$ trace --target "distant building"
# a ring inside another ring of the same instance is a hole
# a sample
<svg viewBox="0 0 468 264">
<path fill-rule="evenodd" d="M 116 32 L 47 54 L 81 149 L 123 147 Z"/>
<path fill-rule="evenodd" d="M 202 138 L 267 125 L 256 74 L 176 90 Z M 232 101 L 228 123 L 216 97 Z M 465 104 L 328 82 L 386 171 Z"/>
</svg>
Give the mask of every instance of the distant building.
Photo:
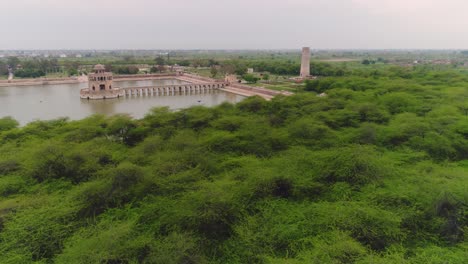
<svg viewBox="0 0 468 264">
<path fill-rule="evenodd" d="M 252 68 L 248 68 L 247 71 L 248 74 L 250 74 L 254 73 L 254 69 Z"/>
<path fill-rule="evenodd" d="M 58 57 L 63 58 L 67 58 L 67 55 L 66 54 L 62 54 Z"/>
</svg>

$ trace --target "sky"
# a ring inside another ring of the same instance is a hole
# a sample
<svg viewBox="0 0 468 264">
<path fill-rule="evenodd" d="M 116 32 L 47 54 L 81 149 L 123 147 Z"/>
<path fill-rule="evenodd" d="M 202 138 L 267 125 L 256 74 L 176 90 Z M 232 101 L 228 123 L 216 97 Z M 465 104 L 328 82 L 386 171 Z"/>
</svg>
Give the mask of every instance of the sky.
<svg viewBox="0 0 468 264">
<path fill-rule="evenodd" d="M 468 49 L 468 1 L 464 0 L 72 0 L 0 0 L 0 50 L 11 49 L 296 49 L 306 45 L 314 49 Z"/>
</svg>

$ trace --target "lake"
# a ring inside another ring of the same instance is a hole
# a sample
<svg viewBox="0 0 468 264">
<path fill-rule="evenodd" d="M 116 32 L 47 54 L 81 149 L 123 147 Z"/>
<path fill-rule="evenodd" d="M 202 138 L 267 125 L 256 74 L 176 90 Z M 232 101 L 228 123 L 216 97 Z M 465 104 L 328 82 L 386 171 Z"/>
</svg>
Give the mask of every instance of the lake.
<svg viewBox="0 0 468 264">
<path fill-rule="evenodd" d="M 105 100 L 86 100 L 80 99 L 79 95 L 80 89 L 87 88 L 87 83 L 80 83 L 78 84 L 42 85 L 32 86 L 18 86 L 0 87 L 0 117 L 10 116 L 17 120 L 22 125 L 35 120 L 48 120 L 63 117 L 68 117 L 73 120 L 81 119 L 93 114 L 102 114 L 106 115 L 123 114 L 128 114 L 135 118 L 142 118 L 151 108 L 156 107 L 168 106 L 171 109 L 175 110 L 197 105 L 202 105 L 208 107 L 218 105 L 224 102 L 228 102 L 235 103 L 240 101 L 245 97 L 221 91 L 214 91 L 199 94 L 183 95 L 155 96 L 143 96 Z M 183 81 L 175 79 L 159 80 L 119 81 L 114 81 L 115 87 L 159 86 L 160 85 L 183 84 Z"/>
</svg>

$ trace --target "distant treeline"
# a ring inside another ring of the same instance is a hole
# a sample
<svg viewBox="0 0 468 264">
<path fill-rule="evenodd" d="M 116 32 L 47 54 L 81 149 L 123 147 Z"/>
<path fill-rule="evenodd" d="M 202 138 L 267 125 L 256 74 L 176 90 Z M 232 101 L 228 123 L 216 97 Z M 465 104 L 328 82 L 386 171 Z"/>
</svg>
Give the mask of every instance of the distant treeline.
<svg viewBox="0 0 468 264">
<path fill-rule="evenodd" d="M 21 78 L 34 78 L 38 77 L 45 76 L 47 72 L 56 72 L 60 70 L 59 64 L 57 59 L 36 58 L 32 59 L 21 60 L 16 57 L 10 57 L 5 60 L 0 61 L 0 75 L 4 75 L 8 74 L 8 67 L 10 67 L 15 76 Z"/>
</svg>

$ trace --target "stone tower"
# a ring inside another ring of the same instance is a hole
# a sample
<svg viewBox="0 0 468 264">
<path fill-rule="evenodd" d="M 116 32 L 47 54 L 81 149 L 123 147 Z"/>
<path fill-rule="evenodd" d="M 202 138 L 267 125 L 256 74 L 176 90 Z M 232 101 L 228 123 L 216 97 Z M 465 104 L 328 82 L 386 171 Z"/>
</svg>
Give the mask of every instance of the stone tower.
<svg viewBox="0 0 468 264">
<path fill-rule="evenodd" d="M 301 78 L 306 78 L 310 76 L 310 48 L 308 47 L 303 47 L 302 52 L 301 68 L 300 75 Z"/>
<path fill-rule="evenodd" d="M 89 74 L 88 79 L 89 77 L 89 91 L 91 94 L 96 93 L 100 93 L 108 91 L 112 91 L 112 89 L 113 77 L 111 72 L 106 72 L 104 66 L 100 64 L 94 66 L 94 73 Z"/>
</svg>

